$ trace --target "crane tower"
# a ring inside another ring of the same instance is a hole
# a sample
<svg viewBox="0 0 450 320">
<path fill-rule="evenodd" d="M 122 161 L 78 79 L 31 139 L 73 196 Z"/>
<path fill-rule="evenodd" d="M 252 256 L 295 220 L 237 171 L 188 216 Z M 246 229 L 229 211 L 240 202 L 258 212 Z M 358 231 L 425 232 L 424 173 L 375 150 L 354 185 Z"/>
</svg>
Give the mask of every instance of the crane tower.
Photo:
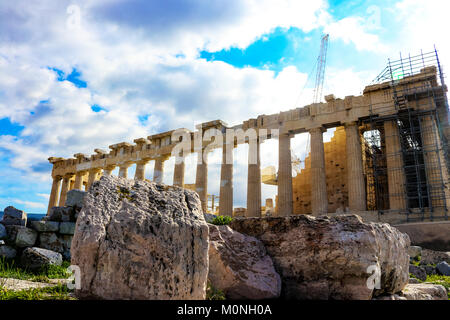
<svg viewBox="0 0 450 320">
<path fill-rule="evenodd" d="M 318 57 L 317 66 L 317 70 L 315 84 L 314 92 L 313 103 L 319 103 L 322 98 L 322 94 L 324 79 L 327 52 L 328 44 L 329 34 L 327 34 L 322 37 L 319 56 Z"/>
</svg>

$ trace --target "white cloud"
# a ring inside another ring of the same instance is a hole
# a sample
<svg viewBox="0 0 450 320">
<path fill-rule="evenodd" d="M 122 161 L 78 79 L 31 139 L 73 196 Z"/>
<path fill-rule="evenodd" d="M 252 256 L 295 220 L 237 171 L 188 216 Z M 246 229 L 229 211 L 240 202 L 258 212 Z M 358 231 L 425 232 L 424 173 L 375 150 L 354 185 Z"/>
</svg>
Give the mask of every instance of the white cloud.
<svg viewBox="0 0 450 320">
<path fill-rule="evenodd" d="M 12 201 L 26 206 L 33 209 L 44 209 L 48 206 L 46 204 L 42 203 L 29 201 L 25 201 L 18 199 L 12 199 Z"/>
<path fill-rule="evenodd" d="M 373 51 L 381 53 L 388 51 L 388 47 L 380 41 L 378 35 L 369 32 L 368 20 L 363 17 L 355 16 L 350 16 L 334 22 L 332 22 L 325 26 L 324 31 L 332 36 L 333 39 L 341 39 L 345 44 L 353 43 L 357 50 L 364 50 Z M 373 26 L 370 23 L 369 26 Z"/>
</svg>

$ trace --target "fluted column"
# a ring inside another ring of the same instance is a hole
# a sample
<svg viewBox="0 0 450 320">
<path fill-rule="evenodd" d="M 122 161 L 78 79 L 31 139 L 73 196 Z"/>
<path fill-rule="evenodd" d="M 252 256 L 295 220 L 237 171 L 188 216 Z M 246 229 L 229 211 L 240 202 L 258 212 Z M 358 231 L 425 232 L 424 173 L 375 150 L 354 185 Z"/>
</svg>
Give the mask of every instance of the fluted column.
<svg viewBox="0 0 450 320">
<path fill-rule="evenodd" d="M 131 163 L 129 162 L 125 162 L 127 163 L 120 164 L 119 168 L 119 172 L 118 176 L 121 178 L 128 178 L 128 169 L 131 165 Z"/>
<path fill-rule="evenodd" d="M 134 180 L 145 180 L 145 172 L 146 164 L 147 164 L 149 160 L 141 160 L 136 163 L 136 168 Z"/>
<path fill-rule="evenodd" d="M 164 163 L 167 159 L 167 157 L 159 157 L 155 159 L 154 169 L 154 173 L 153 180 L 155 183 L 161 183 L 163 182 L 164 170 Z"/>
<path fill-rule="evenodd" d="M 423 143 L 424 160 L 427 179 L 427 183 L 431 200 L 431 206 L 435 209 L 440 207 L 450 209 L 450 184 L 445 156 L 443 150 L 443 148 L 436 123 L 435 117 L 431 115 L 425 115 L 420 120 Z"/>
<path fill-rule="evenodd" d="M 174 186 L 178 186 L 182 187 L 184 186 L 185 168 L 185 161 L 184 157 L 180 157 L 176 162 L 179 161 L 179 163 L 175 163 L 174 169 L 173 184 Z"/>
<path fill-rule="evenodd" d="M 249 150 L 248 161 L 248 170 L 247 193 L 247 210 L 246 212 L 248 217 L 261 217 L 261 180 L 260 157 L 260 144 L 257 138 L 256 141 L 249 141 L 249 145 L 248 152 Z M 292 196 L 291 199 L 292 202 Z"/>
<path fill-rule="evenodd" d="M 323 136 L 324 128 L 318 127 L 310 130 L 311 138 L 311 202 L 312 214 L 315 215 L 327 214 L 328 208 L 328 202 L 326 182 Z"/>
<path fill-rule="evenodd" d="M 220 215 L 232 216 L 233 210 L 233 153 L 234 143 L 227 144 L 224 142 L 222 154 L 221 175 L 220 187 L 219 206 L 219 211 Z"/>
<path fill-rule="evenodd" d="M 395 210 L 402 210 L 406 209 L 406 193 L 405 182 L 406 182 L 404 170 L 402 153 L 398 127 L 395 121 L 384 121 L 385 140 L 386 160 L 388 180 L 389 200 L 390 209 Z"/>
<path fill-rule="evenodd" d="M 73 174 L 69 174 L 71 175 L 67 175 L 63 177 L 62 183 L 59 201 L 59 206 L 64 206 L 66 201 L 67 193 L 70 189 L 70 182 L 73 176 Z"/>
<path fill-rule="evenodd" d="M 365 183 L 363 171 L 362 155 L 361 140 L 359 134 L 357 122 L 352 122 L 345 124 L 346 140 L 346 153 L 347 161 L 348 183 L 348 189 L 349 209 L 356 211 L 366 211 L 366 202 Z"/>
<path fill-rule="evenodd" d="M 86 172 L 84 171 L 78 171 L 75 176 L 75 180 L 74 189 L 81 190 L 83 190 L 83 178 Z"/>
<path fill-rule="evenodd" d="M 198 160 L 196 174 L 196 191 L 199 195 L 202 205 L 202 209 L 206 214 L 208 201 L 207 196 L 207 183 L 208 179 L 207 175 L 208 171 L 207 157 L 209 156 L 205 153 L 202 159 L 203 149 L 202 152 L 198 152 Z"/>
<path fill-rule="evenodd" d="M 87 184 L 86 190 L 89 190 L 90 186 L 97 180 L 98 174 L 99 174 L 101 169 L 96 168 L 98 169 L 93 169 L 89 170 L 89 172 Z"/>
<path fill-rule="evenodd" d="M 288 134 L 280 134 L 279 139 L 279 153 L 278 176 L 278 209 L 277 216 L 288 216 L 293 214 L 293 206 L 292 183 L 292 162 L 291 157 L 290 142 L 291 136 Z"/>
<path fill-rule="evenodd" d="M 61 185 L 61 176 L 55 176 L 53 179 L 51 191 L 49 201 L 47 213 L 48 214 L 51 208 L 58 205 L 59 197 L 59 189 Z"/>
</svg>

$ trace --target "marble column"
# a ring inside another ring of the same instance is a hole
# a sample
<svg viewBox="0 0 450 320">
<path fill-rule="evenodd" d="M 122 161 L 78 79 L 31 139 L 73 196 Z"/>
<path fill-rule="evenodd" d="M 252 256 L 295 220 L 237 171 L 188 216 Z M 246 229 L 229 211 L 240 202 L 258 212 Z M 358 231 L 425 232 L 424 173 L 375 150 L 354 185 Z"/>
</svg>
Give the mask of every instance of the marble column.
<svg viewBox="0 0 450 320">
<path fill-rule="evenodd" d="M 128 178 L 128 169 L 131 165 L 132 164 L 128 162 L 119 165 L 119 170 L 118 177 L 123 178 Z"/>
<path fill-rule="evenodd" d="M 98 179 L 98 176 L 101 170 L 102 169 L 95 168 L 97 169 L 93 169 L 89 170 L 88 181 L 87 180 L 87 185 L 86 189 L 89 190 L 90 186 Z"/>
<path fill-rule="evenodd" d="M 184 157 L 180 157 L 178 160 L 179 163 L 177 163 L 177 158 L 175 162 L 174 168 L 173 185 L 182 187 L 184 186 L 185 170 L 185 161 Z"/>
<path fill-rule="evenodd" d="M 207 211 L 208 200 L 207 197 L 207 183 L 208 179 L 207 175 L 208 173 L 207 154 L 204 155 L 202 159 L 203 149 L 202 152 L 198 152 L 198 160 L 196 174 L 196 181 L 195 183 L 196 187 L 196 191 L 200 197 L 203 212 L 206 213 Z"/>
<path fill-rule="evenodd" d="M 325 162 L 324 154 L 323 133 L 325 129 L 319 126 L 318 128 L 314 128 L 309 131 L 311 136 L 311 200 L 312 215 L 318 215 L 327 214 L 328 208 L 328 202 L 326 181 Z"/>
<path fill-rule="evenodd" d="M 161 183 L 163 182 L 164 170 L 164 163 L 167 159 L 167 157 L 159 157 L 155 159 L 154 169 L 154 173 L 153 180 L 155 183 Z"/>
<path fill-rule="evenodd" d="M 427 185 L 429 190 L 429 194 L 431 198 L 431 205 L 433 208 L 435 213 L 437 208 L 446 209 L 450 209 L 450 184 L 448 173 L 446 160 L 435 117 L 432 115 L 424 115 L 420 120 L 425 167 L 427 179 Z"/>
<path fill-rule="evenodd" d="M 219 207 L 219 211 L 220 215 L 228 216 L 232 216 L 233 212 L 233 155 L 234 143 L 228 144 L 224 143 L 222 153 L 221 176 L 220 184 Z"/>
<path fill-rule="evenodd" d="M 84 171 L 78 171 L 75 176 L 75 180 L 74 189 L 81 190 L 83 190 L 83 178 L 86 172 Z"/>
<path fill-rule="evenodd" d="M 260 157 L 260 144 L 257 138 L 256 141 L 250 141 L 248 151 L 249 151 L 248 158 L 248 170 L 247 193 L 247 206 L 246 217 L 261 217 L 261 180 Z"/>
<path fill-rule="evenodd" d="M 366 202 L 365 183 L 363 169 L 362 155 L 361 140 L 358 126 L 356 122 L 345 123 L 346 143 L 346 148 L 348 183 L 348 189 L 349 209 L 353 211 L 366 211 Z"/>
<path fill-rule="evenodd" d="M 49 202 L 48 207 L 47 214 L 49 213 L 51 208 L 58 205 L 59 199 L 59 191 L 61 184 L 61 180 L 62 180 L 61 176 L 54 176 L 53 179 L 52 185 Z"/>
<path fill-rule="evenodd" d="M 288 216 L 293 214 L 293 204 L 292 181 L 292 163 L 291 156 L 290 143 L 291 135 L 287 134 L 280 134 L 279 139 L 279 152 L 278 175 L 278 209 L 277 216 Z"/>
<path fill-rule="evenodd" d="M 146 164 L 147 164 L 149 160 L 141 160 L 136 163 L 136 168 L 134 180 L 145 180 L 145 172 Z"/>
<path fill-rule="evenodd" d="M 405 182 L 406 182 L 403 163 L 402 151 L 400 141 L 398 126 L 395 121 L 384 121 L 385 140 L 386 160 L 388 180 L 389 202 L 390 209 L 395 210 L 405 210 L 407 205 L 406 200 L 406 193 Z"/>
<path fill-rule="evenodd" d="M 64 206 L 66 201 L 67 193 L 70 189 L 70 184 L 72 177 L 73 179 L 73 174 L 68 175 L 64 176 L 62 183 L 61 189 L 59 202 L 59 206 Z"/>
</svg>

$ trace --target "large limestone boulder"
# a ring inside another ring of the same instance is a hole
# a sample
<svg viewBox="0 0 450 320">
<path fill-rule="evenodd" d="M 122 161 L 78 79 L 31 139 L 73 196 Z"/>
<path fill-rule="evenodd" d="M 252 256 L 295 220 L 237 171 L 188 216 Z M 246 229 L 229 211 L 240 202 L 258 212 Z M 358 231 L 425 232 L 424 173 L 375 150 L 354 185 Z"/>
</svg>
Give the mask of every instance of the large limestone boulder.
<svg viewBox="0 0 450 320">
<path fill-rule="evenodd" d="M 409 284 L 403 289 L 402 294 L 407 300 L 448 300 L 447 292 L 445 288 L 441 285 L 434 284 L 430 283 L 419 283 L 417 284 Z"/>
<path fill-rule="evenodd" d="M 225 225 L 221 226 L 209 225 L 210 238 L 209 255 L 209 272 L 208 277 L 213 287 L 221 290 L 226 293 L 227 298 L 234 299 L 265 299 L 276 298 L 280 295 L 281 287 L 281 280 L 273 265 L 272 259 L 267 254 L 263 244 L 257 239 L 238 232 Z"/>
<path fill-rule="evenodd" d="M 3 217 L 1 223 L 6 226 L 7 225 L 13 225 L 26 226 L 27 222 L 27 215 L 24 211 L 17 209 L 12 206 L 9 206 L 4 209 L 4 212 Z"/>
<path fill-rule="evenodd" d="M 282 278 L 282 297 L 296 299 L 369 299 L 383 293 L 396 293 L 402 290 L 408 281 L 409 258 L 407 250 L 410 244 L 409 237 L 387 224 L 371 223 L 364 223 L 358 215 L 345 215 L 333 217 L 317 217 L 300 215 L 298 216 L 259 218 L 236 218 L 231 223 L 231 227 L 239 232 L 253 236 L 262 241 L 273 261 L 276 269 Z M 379 278 L 379 289 L 373 287 Z"/>
<path fill-rule="evenodd" d="M 81 276 L 81 289 L 75 293 L 80 297 L 93 297 L 105 299 L 205 299 L 208 268 L 208 227 L 204 219 L 199 198 L 195 192 L 177 187 L 171 187 L 146 181 L 129 180 L 121 178 L 104 176 L 91 186 L 84 199 L 83 207 L 78 218 L 74 237 L 71 246 L 72 264 L 80 266 Z"/>
</svg>

